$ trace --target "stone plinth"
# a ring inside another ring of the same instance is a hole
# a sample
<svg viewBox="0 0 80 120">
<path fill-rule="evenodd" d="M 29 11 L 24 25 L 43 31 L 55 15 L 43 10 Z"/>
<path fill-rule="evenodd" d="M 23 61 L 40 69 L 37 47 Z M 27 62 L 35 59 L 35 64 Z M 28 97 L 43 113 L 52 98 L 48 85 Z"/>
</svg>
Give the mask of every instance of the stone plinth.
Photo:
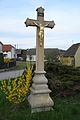
<svg viewBox="0 0 80 120">
<path fill-rule="evenodd" d="M 43 111 L 47 111 L 52 110 L 52 107 L 54 103 L 53 102 L 49 95 L 49 92 L 50 94 L 51 90 L 49 90 L 47 83 L 48 81 L 46 77 L 44 75 L 45 72 L 44 71 L 40 72 L 42 71 L 38 72 L 40 71 L 37 72 L 36 70 L 35 75 L 33 79 L 33 83 L 31 89 L 30 87 L 31 92 L 30 97 L 29 95 L 28 100 L 31 106 L 32 113 L 37 112 Z"/>
</svg>

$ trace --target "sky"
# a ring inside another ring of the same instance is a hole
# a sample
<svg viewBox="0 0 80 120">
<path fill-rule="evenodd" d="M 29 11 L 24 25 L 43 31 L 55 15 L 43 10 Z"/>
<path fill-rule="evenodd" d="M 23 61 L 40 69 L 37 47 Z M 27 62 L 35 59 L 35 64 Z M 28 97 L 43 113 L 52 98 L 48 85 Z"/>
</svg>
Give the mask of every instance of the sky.
<svg viewBox="0 0 80 120">
<path fill-rule="evenodd" d="M 34 19 L 38 18 L 37 17 L 37 13 L 36 10 L 37 8 L 42 6 L 45 9 L 44 14 L 44 18 L 46 21 L 50 21 L 54 20 L 55 24 L 56 24 L 53 29 L 47 28 L 44 29 L 44 47 L 47 48 L 57 48 L 66 50 L 67 49 L 73 44 L 78 43 L 80 43 L 80 0 L 0 0 L 0 41 L 4 44 L 10 44 L 14 46 L 19 49 L 24 49 L 35 48 L 36 46 L 36 27 L 26 27 L 24 23 L 27 18 Z"/>
</svg>

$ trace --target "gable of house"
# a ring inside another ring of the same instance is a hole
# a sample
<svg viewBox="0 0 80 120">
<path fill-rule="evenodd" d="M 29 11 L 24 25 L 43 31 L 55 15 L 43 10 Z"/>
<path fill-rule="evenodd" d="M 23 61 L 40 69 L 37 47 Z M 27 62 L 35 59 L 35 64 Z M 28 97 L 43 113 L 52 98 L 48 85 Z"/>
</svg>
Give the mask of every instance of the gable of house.
<svg viewBox="0 0 80 120">
<path fill-rule="evenodd" d="M 77 61 L 75 61 L 75 57 L 77 52 L 80 45 L 80 43 L 76 43 L 78 44 L 73 44 L 65 53 L 61 58 L 60 61 L 61 59 L 62 64 L 69 65 L 75 65 Z M 79 57 L 80 51 L 79 51 L 77 56 L 78 62 L 77 64 L 79 64 L 80 58 Z"/>
<path fill-rule="evenodd" d="M 0 53 L 2 53 L 2 48 L 3 44 L 0 40 Z"/>
<path fill-rule="evenodd" d="M 75 57 L 75 67 L 80 67 L 80 44 L 79 46 L 74 57 Z"/>
<path fill-rule="evenodd" d="M 66 57 L 71 57 L 75 56 L 77 50 L 80 45 L 80 43 L 76 43 L 78 44 L 73 44 L 65 53 L 63 56 Z"/>
<path fill-rule="evenodd" d="M 11 45 L 3 45 L 2 48 L 2 52 L 3 50 L 4 57 L 8 58 L 12 59 L 10 58 L 15 58 L 15 48 Z"/>
</svg>

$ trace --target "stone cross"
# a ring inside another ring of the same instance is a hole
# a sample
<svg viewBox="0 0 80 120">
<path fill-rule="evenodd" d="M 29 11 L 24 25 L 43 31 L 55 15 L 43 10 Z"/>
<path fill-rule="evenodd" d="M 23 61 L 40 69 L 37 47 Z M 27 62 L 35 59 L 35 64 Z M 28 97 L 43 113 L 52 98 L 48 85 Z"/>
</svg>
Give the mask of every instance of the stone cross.
<svg viewBox="0 0 80 120">
<path fill-rule="evenodd" d="M 48 81 L 44 74 L 45 74 L 44 67 L 44 27 L 53 28 L 55 24 L 54 21 L 44 21 L 44 8 L 40 7 L 41 8 L 37 8 L 37 20 L 27 18 L 25 22 L 26 26 L 26 27 L 31 26 L 35 26 L 37 27 L 36 40 L 36 68 L 35 75 L 33 79 L 33 83 L 31 89 L 30 87 L 31 91 L 31 95 L 28 98 L 28 100 L 31 106 L 32 112 L 32 113 L 35 112 L 44 111 L 51 110 L 53 105 L 53 102 L 49 95 L 50 91 L 51 92 L 48 88 L 47 83 Z"/>
</svg>

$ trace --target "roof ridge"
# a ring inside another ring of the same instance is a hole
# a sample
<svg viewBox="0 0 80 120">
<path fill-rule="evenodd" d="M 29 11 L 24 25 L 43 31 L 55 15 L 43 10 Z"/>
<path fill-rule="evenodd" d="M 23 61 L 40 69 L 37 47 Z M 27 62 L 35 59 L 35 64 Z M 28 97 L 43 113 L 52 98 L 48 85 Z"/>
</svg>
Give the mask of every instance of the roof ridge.
<svg viewBox="0 0 80 120">
<path fill-rule="evenodd" d="M 76 52 L 80 45 L 80 43 L 75 43 L 77 44 L 74 44 L 70 47 L 69 47 L 63 56 L 66 57 L 70 56 L 74 56 L 76 53 Z"/>
</svg>

